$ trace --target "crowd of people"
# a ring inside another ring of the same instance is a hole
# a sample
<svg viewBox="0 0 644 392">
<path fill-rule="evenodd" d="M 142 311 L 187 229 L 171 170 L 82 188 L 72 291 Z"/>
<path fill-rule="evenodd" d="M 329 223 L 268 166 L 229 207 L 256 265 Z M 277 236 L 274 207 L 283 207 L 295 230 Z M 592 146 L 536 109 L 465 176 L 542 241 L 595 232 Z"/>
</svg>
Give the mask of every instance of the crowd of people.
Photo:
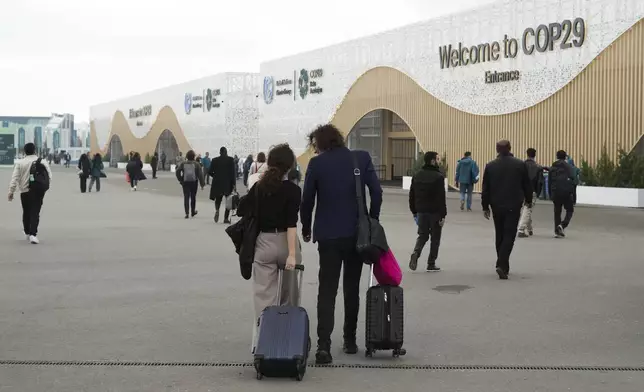
<svg viewBox="0 0 644 392">
<path fill-rule="evenodd" d="M 537 199 L 545 186 L 548 190 L 548 195 L 554 206 L 554 233 L 556 238 L 564 238 L 566 230 L 572 219 L 576 202 L 576 188 L 579 183 L 579 172 L 566 152 L 562 150 L 556 153 L 557 160 L 550 166 L 542 166 L 536 163 L 536 150 L 530 147 L 526 152 L 527 157 L 525 161 L 515 158 L 511 151 L 510 141 L 504 140 L 497 143 L 497 158 L 486 165 L 484 170 L 481 199 L 483 212 L 486 219 L 492 218 L 495 226 L 495 245 L 497 256 L 496 271 L 500 279 L 507 280 L 510 269 L 510 257 L 516 238 L 527 238 L 534 235 L 532 223 L 532 212 Z M 429 152 L 424 155 L 425 166 L 413 177 L 409 194 L 409 206 L 418 226 L 418 237 L 409 262 L 409 268 L 415 271 L 424 246 L 431 237 L 431 246 L 426 270 L 432 272 L 441 270 L 436 264 L 444 224 L 447 213 L 444 184 L 445 180 L 444 174 L 439 171 L 440 157 L 436 152 Z M 455 179 L 460 191 L 460 210 L 472 211 L 472 189 L 479 179 L 479 167 L 468 151 L 458 163 Z M 562 220 L 561 216 L 563 208 L 567 212 Z M 546 182 L 544 172 L 548 173 Z"/>
<path fill-rule="evenodd" d="M 230 223 L 231 205 L 228 200 L 235 195 L 237 181 L 241 177 L 249 190 L 236 206 L 238 217 L 255 216 L 259 233 L 252 244 L 252 273 L 244 277 L 252 280 L 256 318 L 268 306 L 276 303 L 278 296 L 278 268 L 284 266 L 281 302 L 285 304 L 299 302 L 294 271 L 296 265 L 302 263 L 301 244 L 297 234 L 298 220 L 301 224 L 301 241 L 317 243 L 319 258 L 316 362 L 320 364 L 332 363 L 331 338 L 335 323 L 335 308 L 340 279 L 344 296 L 343 352 L 350 355 L 358 352 L 356 333 L 360 303 L 360 284 L 364 261 L 355 248 L 360 204 L 369 207 L 366 213 L 374 220 L 379 220 L 383 192 L 369 152 L 348 150 L 342 132 L 329 123 L 318 127 L 309 134 L 308 145 L 317 154 L 310 160 L 302 189 L 295 154 L 287 144 L 276 145 L 266 154 L 260 152 L 255 160 L 249 155 L 242 163 L 230 156 L 223 146 L 218 157 L 211 160 L 208 153 L 201 157 L 190 151 L 177 159 L 176 177 L 183 189 L 185 218 L 197 216 L 196 193 L 212 180 L 210 198 L 215 204 L 214 221 L 219 222 L 221 204 L 225 200 L 224 223 Z M 497 142 L 497 158 L 486 165 L 482 180 L 482 206 L 484 217 L 495 222 L 496 271 L 500 279 L 508 279 L 510 257 L 516 237 L 533 236 L 531 214 L 535 199 L 544 185 L 544 169 L 548 172 L 547 186 L 554 205 L 556 237 L 564 237 L 574 211 L 574 190 L 577 183 L 575 170 L 564 151 L 557 152 L 557 161 L 545 168 L 535 163 L 536 150 L 528 148 L 526 161 L 514 158 L 509 140 Z M 415 270 L 426 243 L 431 240 L 427 271 L 441 271 L 437 264 L 441 237 L 447 215 L 445 175 L 440 168 L 440 156 L 435 152 L 426 152 L 422 169 L 413 177 L 409 194 L 409 207 L 417 224 L 418 237 L 409 263 L 410 270 Z M 36 186 L 43 177 L 47 177 L 47 190 L 52 177 L 48 163 L 36 157 L 33 142 L 24 146 L 26 157 L 16 163 L 9 188 L 9 202 L 17 190 L 21 193 L 24 233 L 36 245 L 40 210 L 46 189 Z M 479 168 L 467 151 L 457 165 L 456 178 L 461 196 L 461 210 L 472 211 L 472 187 L 479 179 Z M 101 155 L 96 153 L 91 159 L 85 154 L 78 163 L 81 192 L 85 191 L 87 178 L 100 192 L 100 178 L 104 175 Z M 132 190 L 136 192 L 137 182 L 145 179 L 140 153 L 132 152 L 126 169 Z M 363 203 L 356 202 L 356 175 L 369 191 L 370 203 L 366 202 L 366 192 L 362 192 Z M 565 219 L 561 219 L 562 208 L 566 210 Z M 154 155 L 155 167 L 160 157 Z"/>
</svg>

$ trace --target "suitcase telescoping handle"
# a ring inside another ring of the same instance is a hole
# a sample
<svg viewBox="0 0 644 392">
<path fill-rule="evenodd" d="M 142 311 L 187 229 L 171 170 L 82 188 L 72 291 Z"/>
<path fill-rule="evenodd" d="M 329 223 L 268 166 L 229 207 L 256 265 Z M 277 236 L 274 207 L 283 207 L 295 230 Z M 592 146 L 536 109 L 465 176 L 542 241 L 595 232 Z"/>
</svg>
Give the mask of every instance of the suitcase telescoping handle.
<svg viewBox="0 0 644 392">
<path fill-rule="evenodd" d="M 282 288 L 283 278 L 283 274 L 285 270 L 285 265 L 280 264 L 278 267 L 278 285 L 277 306 L 281 305 L 281 297 L 283 286 Z M 295 267 L 295 271 L 298 271 L 298 301 L 300 300 L 302 291 L 303 272 L 305 268 L 304 265 L 298 264 Z"/>
<path fill-rule="evenodd" d="M 373 262 L 370 266 L 369 283 L 368 289 L 374 286 L 373 281 L 374 283 L 374 266 Z"/>
</svg>

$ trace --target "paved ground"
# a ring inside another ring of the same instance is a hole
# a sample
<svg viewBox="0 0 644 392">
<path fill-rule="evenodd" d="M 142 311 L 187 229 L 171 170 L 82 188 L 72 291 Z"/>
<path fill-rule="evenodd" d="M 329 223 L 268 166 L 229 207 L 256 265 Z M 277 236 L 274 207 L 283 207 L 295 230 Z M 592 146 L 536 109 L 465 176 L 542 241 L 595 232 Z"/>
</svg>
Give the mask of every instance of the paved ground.
<svg viewBox="0 0 644 392">
<path fill-rule="evenodd" d="M 403 284 L 406 296 L 406 357 L 394 360 L 384 353 L 373 359 L 343 356 L 339 348 L 341 332 L 334 335 L 334 354 L 338 365 L 380 364 L 387 368 L 397 364 L 413 366 L 433 365 L 482 366 L 488 370 L 410 370 L 351 367 L 328 369 L 310 368 L 303 384 L 288 380 L 254 380 L 253 370 L 245 367 L 55 366 L 6 365 L 7 360 L 89 361 L 248 362 L 252 315 L 250 285 L 239 277 L 235 255 L 221 225 L 213 224 L 211 205 L 203 192 L 198 218 L 184 221 L 179 187 L 170 175 L 143 182 L 138 193 L 128 193 L 122 174 L 110 172 L 101 193 L 80 194 L 73 169 L 56 169 L 52 190 L 45 199 L 39 247 L 28 244 L 21 235 L 19 202 L 0 204 L 0 249 L 0 377 L 0 391 L 205 391 L 296 390 L 447 391 L 643 391 L 644 372 L 492 370 L 496 366 L 617 366 L 644 367 L 644 302 L 644 262 L 644 210 L 579 208 L 565 241 L 552 239 L 551 206 L 545 202 L 536 207 L 536 237 L 518 242 L 513 258 L 511 280 L 502 282 L 496 279 L 491 223 L 483 220 L 478 203 L 473 213 L 457 212 L 457 201 L 451 198 L 440 258 L 441 274 L 405 273 Z M 387 191 L 382 219 L 394 251 L 404 266 L 414 239 L 414 224 L 407 212 L 405 194 Z M 314 245 L 304 246 L 306 273 L 303 305 L 310 310 L 314 332 L 317 258 Z M 0 183 L 8 183 L 10 169 L 0 170 Z"/>
</svg>

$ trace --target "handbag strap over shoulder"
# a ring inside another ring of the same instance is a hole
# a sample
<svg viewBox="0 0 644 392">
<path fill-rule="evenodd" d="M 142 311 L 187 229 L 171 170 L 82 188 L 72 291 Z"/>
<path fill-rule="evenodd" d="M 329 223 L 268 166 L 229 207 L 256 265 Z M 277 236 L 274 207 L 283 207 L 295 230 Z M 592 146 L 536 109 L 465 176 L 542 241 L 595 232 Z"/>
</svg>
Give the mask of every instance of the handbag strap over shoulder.
<svg viewBox="0 0 644 392">
<path fill-rule="evenodd" d="M 355 182 L 357 203 L 358 209 L 358 216 L 366 215 L 366 208 L 364 204 L 364 200 L 363 193 L 364 187 L 362 183 L 361 176 L 361 172 L 359 168 L 357 156 L 356 152 L 352 152 L 352 157 L 354 170 L 353 170 Z"/>
</svg>

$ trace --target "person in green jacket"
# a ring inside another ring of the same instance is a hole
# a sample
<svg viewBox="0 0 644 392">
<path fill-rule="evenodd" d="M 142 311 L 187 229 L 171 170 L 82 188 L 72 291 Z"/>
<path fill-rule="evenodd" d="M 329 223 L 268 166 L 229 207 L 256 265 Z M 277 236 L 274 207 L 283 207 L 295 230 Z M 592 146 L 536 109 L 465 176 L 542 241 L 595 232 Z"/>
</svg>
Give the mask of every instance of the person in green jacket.
<svg viewBox="0 0 644 392">
<path fill-rule="evenodd" d="M 99 192 L 101 187 L 100 179 L 103 174 L 104 166 L 101 155 L 98 153 L 94 155 L 94 156 L 91 162 L 90 178 L 91 176 L 89 187 L 89 192 L 91 192 L 94 184 L 96 181 L 96 191 Z"/>
</svg>

